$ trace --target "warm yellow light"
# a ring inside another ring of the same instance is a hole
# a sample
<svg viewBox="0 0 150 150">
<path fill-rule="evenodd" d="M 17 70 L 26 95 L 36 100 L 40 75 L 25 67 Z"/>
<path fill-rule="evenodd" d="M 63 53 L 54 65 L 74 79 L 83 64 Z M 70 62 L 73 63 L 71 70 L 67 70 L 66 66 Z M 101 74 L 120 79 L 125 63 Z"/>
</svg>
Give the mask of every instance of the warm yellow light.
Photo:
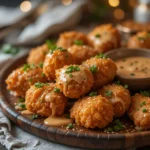
<svg viewBox="0 0 150 150">
<path fill-rule="evenodd" d="M 30 1 L 24 1 L 20 4 L 20 8 L 22 12 L 28 12 L 32 7 L 32 5 Z"/>
<path fill-rule="evenodd" d="M 120 3 L 120 1 L 118 0 L 108 0 L 110 6 L 115 7 L 117 7 Z"/>
<path fill-rule="evenodd" d="M 72 0 L 62 0 L 62 4 L 65 5 L 70 5 L 72 2 Z"/>
<path fill-rule="evenodd" d="M 115 9 L 113 13 L 114 17 L 119 20 L 123 19 L 125 15 L 124 11 L 121 9 Z"/>
</svg>

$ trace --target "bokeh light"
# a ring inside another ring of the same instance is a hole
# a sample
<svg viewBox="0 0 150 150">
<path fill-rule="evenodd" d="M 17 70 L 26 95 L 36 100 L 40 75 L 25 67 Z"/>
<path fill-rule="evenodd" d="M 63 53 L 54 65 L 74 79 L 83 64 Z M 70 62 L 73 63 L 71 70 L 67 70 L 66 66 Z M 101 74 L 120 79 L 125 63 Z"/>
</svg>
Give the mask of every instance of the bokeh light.
<svg viewBox="0 0 150 150">
<path fill-rule="evenodd" d="M 137 3 L 137 0 L 129 0 L 129 4 L 131 7 L 135 7 Z"/>
<path fill-rule="evenodd" d="M 20 8 L 22 12 L 28 12 L 32 7 L 32 5 L 30 1 L 24 1 L 20 4 Z"/>
<path fill-rule="evenodd" d="M 72 0 L 62 0 L 62 4 L 65 5 L 70 5 L 72 2 Z"/>
<path fill-rule="evenodd" d="M 119 6 L 120 2 L 119 0 L 108 0 L 110 6 L 115 7 Z"/>
<path fill-rule="evenodd" d="M 115 9 L 113 13 L 114 17 L 119 20 L 120 20 L 124 19 L 125 15 L 124 11 L 123 10 L 118 8 L 119 9 Z"/>
</svg>

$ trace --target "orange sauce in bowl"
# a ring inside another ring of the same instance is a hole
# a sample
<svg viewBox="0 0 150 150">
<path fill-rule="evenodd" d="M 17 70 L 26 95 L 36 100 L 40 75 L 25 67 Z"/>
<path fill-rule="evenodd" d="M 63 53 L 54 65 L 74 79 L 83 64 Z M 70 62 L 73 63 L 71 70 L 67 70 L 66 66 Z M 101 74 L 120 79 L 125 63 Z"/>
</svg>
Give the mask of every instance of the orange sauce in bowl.
<svg viewBox="0 0 150 150">
<path fill-rule="evenodd" d="M 150 58 L 144 57 L 134 56 L 136 57 L 128 57 L 119 59 L 115 61 L 116 64 L 118 69 L 117 71 L 117 75 L 121 76 L 119 77 L 132 78 L 146 78 L 150 77 Z"/>
</svg>

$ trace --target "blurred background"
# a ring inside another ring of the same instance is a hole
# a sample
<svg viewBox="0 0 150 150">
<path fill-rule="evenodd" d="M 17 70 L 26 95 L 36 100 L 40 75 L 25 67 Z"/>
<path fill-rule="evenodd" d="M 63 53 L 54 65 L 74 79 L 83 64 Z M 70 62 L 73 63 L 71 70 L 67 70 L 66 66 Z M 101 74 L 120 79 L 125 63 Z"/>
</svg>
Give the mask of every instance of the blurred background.
<svg viewBox="0 0 150 150">
<path fill-rule="evenodd" d="M 14 1 L 8 0 L 0 0 L 0 43 L 5 42 L 10 43 L 14 45 L 36 45 L 40 44 L 45 41 L 45 39 L 52 37 L 52 38 L 57 37 L 60 32 L 68 30 L 81 30 L 84 32 L 88 32 L 93 26 L 104 23 L 112 23 L 116 25 L 125 20 L 133 20 L 140 23 L 146 23 L 150 21 L 150 0 L 12 0 Z"/>
</svg>

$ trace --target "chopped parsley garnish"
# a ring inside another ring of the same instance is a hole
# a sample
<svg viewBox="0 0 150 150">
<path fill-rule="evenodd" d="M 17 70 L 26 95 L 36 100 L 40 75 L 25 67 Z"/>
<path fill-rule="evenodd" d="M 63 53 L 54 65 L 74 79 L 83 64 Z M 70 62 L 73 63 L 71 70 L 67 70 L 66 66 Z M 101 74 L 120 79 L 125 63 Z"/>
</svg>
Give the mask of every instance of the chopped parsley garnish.
<svg viewBox="0 0 150 150">
<path fill-rule="evenodd" d="M 31 78 L 27 81 L 32 82 L 34 80 Z"/>
<path fill-rule="evenodd" d="M 68 124 L 66 128 L 69 129 L 75 128 L 73 127 L 75 126 L 71 123 L 69 124 Z"/>
<path fill-rule="evenodd" d="M 23 98 L 19 98 L 18 101 L 21 102 L 25 102 L 25 99 Z"/>
<path fill-rule="evenodd" d="M 141 110 L 143 111 L 141 112 L 146 113 L 147 111 L 147 109 L 145 108 Z"/>
<path fill-rule="evenodd" d="M 135 76 L 135 74 L 133 73 L 131 73 L 130 76 Z"/>
<path fill-rule="evenodd" d="M 46 43 L 49 49 L 52 50 L 56 49 L 57 46 L 56 46 L 55 42 L 50 40 L 46 40 Z"/>
<path fill-rule="evenodd" d="M 38 82 L 33 85 L 37 88 L 42 88 L 45 84 L 40 82 Z"/>
<path fill-rule="evenodd" d="M 147 97 L 150 97 L 150 92 L 148 91 L 140 91 L 140 94 Z"/>
<path fill-rule="evenodd" d="M 72 78 L 74 76 L 71 74 L 69 74 L 69 77 Z"/>
<path fill-rule="evenodd" d="M 140 105 L 141 107 L 147 104 L 146 103 L 144 100 Z"/>
<path fill-rule="evenodd" d="M 38 114 L 34 114 L 32 117 L 32 119 L 38 119 L 39 115 Z"/>
<path fill-rule="evenodd" d="M 56 46 L 55 42 L 48 40 L 46 40 L 46 45 L 47 43 L 49 50 L 50 48 L 50 52 L 52 55 L 54 51 L 58 50 L 63 51 L 67 51 L 67 50 L 61 47 L 57 47 L 57 44 Z"/>
<path fill-rule="evenodd" d="M 70 66 L 66 69 L 65 73 L 67 74 L 71 73 L 75 71 L 80 71 L 80 70 L 79 66 Z"/>
<path fill-rule="evenodd" d="M 104 130 L 106 132 L 113 132 L 113 128 L 109 127 Z"/>
<path fill-rule="evenodd" d="M 104 55 L 106 54 L 101 53 L 97 55 L 96 54 L 96 58 L 104 58 L 104 59 L 108 57 Z"/>
<path fill-rule="evenodd" d="M 45 77 L 45 74 L 44 73 L 40 74 L 43 76 L 41 77 Z"/>
<path fill-rule="evenodd" d="M 84 42 L 81 40 L 76 40 L 75 39 L 74 44 L 80 46 L 84 45 Z"/>
<path fill-rule="evenodd" d="M 60 89 L 55 87 L 54 90 L 54 92 L 59 93 L 60 91 Z"/>
<path fill-rule="evenodd" d="M 120 85 L 120 81 L 118 79 L 115 83 L 116 85 Z"/>
<path fill-rule="evenodd" d="M 106 96 L 110 97 L 110 95 L 111 97 L 113 92 L 110 90 L 106 90 L 105 95 Z"/>
<path fill-rule="evenodd" d="M 106 132 L 115 132 L 120 131 L 124 129 L 124 127 L 122 123 L 119 119 L 117 119 L 113 121 L 113 126 L 111 127 L 106 128 L 105 131 Z"/>
<path fill-rule="evenodd" d="M 92 65 L 90 68 L 90 70 L 92 73 L 96 73 L 97 71 L 97 66 L 96 65 Z"/>
<path fill-rule="evenodd" d="M 39 67 L 42 68 L 43 68 L 43 63 L 41 63 L 43 62 L 39 63 Z"/>
<path fill-rule="evenodd" d="M 114 131 L 119 131 L 124 129 L 124 127 L 122 123 L 121 123 L 119 119 L 118 119 L 113 122 L 114 126 L 114 128 L 113 126 Z"/>
<path fill-rule="evenodd" d="M 26 105 L 23 103 L 18 103 L 18 106 L 22 108 L 22 109 L 26 109 Z"/>
<path fill-rule="evenodd" d="M 54 51 L 59 51 L 57 50 L 64 52 L 68 51 L 67 50 L 61 47 L 56 47 L 56 48 L 52 50 L 51 48 L 50 50 L 50 52 L 52 55 Z"/>
<path fill-rule="evenodd" d="M 126 84 L 125 83 L 124 88 L 128 89 L 128 85 Z"/>
<path fill-rule="evenodd" d="M 100 38 L 102 36 L 100 34 L 96 34 L 95 36 L 96 38 Z"/>
<path fill-rule="evenodd" d="M 2 47 L 2 52 L 6 54 L 16 55 L 16 54 L 20 52 L 20 49 L 9 44 L 4 44 Z"/>
<path fill-rule="evenodd" d="M 89 95 L 90 97 L 97 96 L 97 92 L 91 92 Z"/>
<path fill-rule="evenodd" d="M 24 64 L 23 69 L 25 71 L 29 70 L 31 67 L 29 64 Z"/>
<path fill-rule="evenodd" d="M 146 40 L 146 37 L 137 37 L 138 40 Z"/>
<path fill-rule="evenodd" d="M 24 64 L 23 69 L 23 71 L 27 72 L 27 71 L 31 69 L 35 69 L 37 66 L 34 64 Z"/>
</svg>

